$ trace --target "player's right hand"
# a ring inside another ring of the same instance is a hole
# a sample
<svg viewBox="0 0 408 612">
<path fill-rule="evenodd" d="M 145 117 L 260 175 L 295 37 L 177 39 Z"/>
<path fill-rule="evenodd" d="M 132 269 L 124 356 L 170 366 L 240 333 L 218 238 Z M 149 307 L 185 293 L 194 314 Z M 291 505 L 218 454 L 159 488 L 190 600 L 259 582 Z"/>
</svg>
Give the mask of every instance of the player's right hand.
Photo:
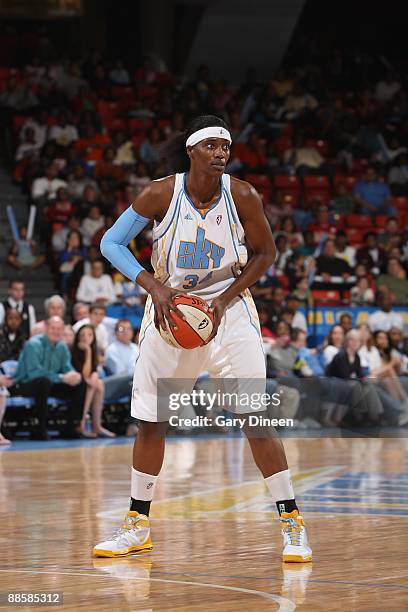
<svg viewBox="0 0 408 612">
<path fill-rule="evenodd" d="M 154 308 L 154 320 L 155 326 L 158 332 L 160 327 L 165 331 L 169 326 L 176 328 L 177 326 L 170 313 L 172 311 L 176 313 L 181 319 L 186 320 L 183 314 L 173 302 L 173 297 L 183 292 L 166 286 L 156 281 L 151 290 L 150 293 Z"/>
</svg>

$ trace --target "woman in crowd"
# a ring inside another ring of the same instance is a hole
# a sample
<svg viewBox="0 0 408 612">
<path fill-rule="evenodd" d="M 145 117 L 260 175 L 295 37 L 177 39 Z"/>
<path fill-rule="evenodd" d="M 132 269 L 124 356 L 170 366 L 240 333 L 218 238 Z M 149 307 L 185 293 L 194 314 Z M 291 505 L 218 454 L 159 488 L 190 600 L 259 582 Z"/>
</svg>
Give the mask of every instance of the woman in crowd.
<svg viewBox="0 0 408 612">
<path fill-rule="evenodd" d="M 342 348 L 344 340 L 344 331 L 341 325 L 334 325 L 331 329 L 327 337 L 323 351 L 324 360 L 326 367 L 329 365 L 334 357 L 339 351 Z"/>
<path fill-rule="evenodd" d="M 21 351 L 27 338 L 22 327 L 22 317 L 19 311 L 12 309 L 8 309 L 5 314 L 4 324 L 0 328 L 0 363 L 9 360 L 18 360 Z"/>
<path fill-rule="evenodd" d="M 79 329 L 75 337 L 72 349 L 72 363 L 75 369 L 82 374 L 87 386 L 82 419 L 77 432 L 84 436 L 94 438 L 98 436 L 107 437 L 115 437 L 115 434 L 102 426 L 102 416 L 104 400 L 104 387 L 103 382 L 99 378 L 97 370 L 98 360 L 97 346 L 95 332 L 93 326 L 86 324 Z M 92 413 L 92 433 L 86 432 L 86 419 L 90 410 Z"/>
<path fill-rule="evenodd" d="M 66 247 L 59 257 L 60 285 L 61 291 L 64 295 L 68 295 L 71 276 L 77 262 L 84 258 L 87 253 L 86 249 L 82 244 L 82 237 L 80 232 L 74 230 L 69 233 L 67 237 Z"/>
<path fill-rule="evenodd" d="M 400 359 L 391 349 L 389 341 L 388 334 L 381 330 L 374 332 L 374 343 L 378 350 L 381 364 L 379 374 L 387 389 L 394 398 L 401 402 L 401 408 L 403 412 L 398 421 L 399 425 L 404 425 L 408 423 L 408 397 L 404 389 L 401 384 L 399 377 L 400 367 Z"/>
</svg>

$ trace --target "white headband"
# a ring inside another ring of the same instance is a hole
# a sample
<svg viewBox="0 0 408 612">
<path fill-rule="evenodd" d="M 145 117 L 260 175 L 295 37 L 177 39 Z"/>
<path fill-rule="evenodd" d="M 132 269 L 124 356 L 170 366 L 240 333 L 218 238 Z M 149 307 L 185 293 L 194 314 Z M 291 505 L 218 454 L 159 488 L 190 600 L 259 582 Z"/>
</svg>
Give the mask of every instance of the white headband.
<svg viewBox="0 0 408 612">
<path fill-rule="evenodd" d="M 186 142 L 186 147 L 191 146 L 195 146 L 199 142 L 205 139 L 210 138 L 222 138 L 227 140 L 231 144 L 232 141 L 231 136 L 228 130 L 222 127 L 218 126 L 214 126 L 212 127 L 207 127 L 199 130 L 190 135 Z"/>
</svg>

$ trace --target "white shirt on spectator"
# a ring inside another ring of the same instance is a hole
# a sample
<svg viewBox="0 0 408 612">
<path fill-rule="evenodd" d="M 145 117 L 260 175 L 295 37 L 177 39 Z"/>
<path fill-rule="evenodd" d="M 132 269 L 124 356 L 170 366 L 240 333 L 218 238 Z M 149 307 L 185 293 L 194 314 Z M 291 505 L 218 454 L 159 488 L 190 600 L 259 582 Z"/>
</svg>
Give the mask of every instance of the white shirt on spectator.
<svg viewBox="0 0 408 612">
<path fill-rule="evenodd" d="M 359 349 L 358 353 L 362 367 L 367 367 L 369 370 L 370 375 L 373 370 L 381 367 L 381 357 L 377 347 L 373 346 L 369 350 L 367 346 L 363 346 Z"/>
<path fill-rule="evenodd" d="M 107 303 L 114 303 L 116 300 L 116 296 L 112 279 L 109 275 L 105 274 L 98 278 L 85 274 L 81 278 L 77 292 L 76 299 L 78 301 L 89 303 L 95 302 L 101 299 L 107 300 Z"/>
<path fill-rule="evenodd" d="M 108 332 L 104 324 L 100 323 L 95 329 L 95 333 L 97 345 L 98 349 L 104 351 L 108 348 Z M 90 324 L 89 316 L 85 318 L 80 320 L 75 323 L 72 327 L 75 333 L 82 327 L 87 324 Z"/>
<path fill-rule="evenodd" d="M 339 351 L 339 348 L 336 347 L 332 345 L 328 345 L 323 349 L 324 362 L 326 366 L 330 364 L 334 357 Z"/>
<path fill-rule="evenodd" d="M 52 235 L 52 246 L 54 250 L 58 253 L 62 252 L 66 247 L 66 243 L 67 237 L 70 231 L 68 227 L 64 226 L 59 230 Z"/>
<path fill-rule="evenodd" d="M 350 267 L 354 268 L 355 266 L 356 250 L 355 248 L 350 246 L 346 246 L 346 248 L 342 251 L 336 251 L 335 254 L 336 257 L 342 259 L 348 263 Z"/>
<path fill-rule="evenodd" d="M 133 375 L 136 360 L 139 354 L 139 347 L 133 342 L 126 344 L 115 338 L 115 339 L 108 347 L 105 354 L 105 366 L 110 373 L 115 375 L 124 374 Z"/>
<path fill-rule="evenodd" d="M 78 133 L 77 128 L 73 125 L 68 124 L 63 127 L 59 125 L 53 125 L 49 131 L 48 140 L 54 140 L 58 144 L 62 146 L 68 146 L 74 141 L 78 140 Z"/>
<path fill-rule="evenodd" d="M 89 246 L 95 233 L 104 225 L 104 217 L 102 216 L 96 219 L 85 218 L 81 224 L 80 231 L 83 237 L 83 241 L 86 246 Z"/>
<path fill-rule="evenodd" d="M 48 199 L 55 199 L 57 190 L 62 187 L 66 188 L 67 184 L 65 181 L 58 178 L 55 178 L 51 180 L 44 176 L 45 177 L 40 177 L 34 180 L 32 187 L 31 193 L 33 200 L 43 197 L 48 197 Z"/>
<path fill-rule="evenodd" d="M 34 131 L 34 136 L 36 144 L 41 148 L 42 148 L 46 141 L 48 128 L 47 124 L 40 124 L 35 119 L 29 118 L 23 125 L 20 131 L 19 136 L 20 141 L 23 141 L 25 136 L 25 132 L 27 128 L 32 128 Z"/>
<path fill-rule="evenodd" d="M 400 314 L 395 312 L 386 312 L 379 310 L 370 315 L 368 318 L 367 323 L 371 331 L 375 332 L 379 330 L 387 332 L 393 327 L 397 327 L 401 329 L 404 327 L 403 320 Z"/>
<path fill-rule="evenodd" d="M 308 331 L 307 327 L 307 323 L 305 315 L 301 312 L 299 312 L 299 311 L 295 313 L 292 323 L 292 328 L 296 328 L 301 330 L 307 333 Z"/>
</svg>

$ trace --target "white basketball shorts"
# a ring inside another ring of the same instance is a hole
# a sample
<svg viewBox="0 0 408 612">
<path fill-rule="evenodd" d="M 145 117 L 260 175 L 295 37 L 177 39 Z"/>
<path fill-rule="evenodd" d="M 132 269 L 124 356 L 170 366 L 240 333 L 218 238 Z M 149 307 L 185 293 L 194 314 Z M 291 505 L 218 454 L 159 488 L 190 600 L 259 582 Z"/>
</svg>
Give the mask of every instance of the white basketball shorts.
<svg viewBox="0 0 408 612">
<path fill-rule="evenodd" d="M 216 336 L 208 345 L 194 349 L 179 349 L 171 347 L 161 337 L 154 324 L 154 308 L 149 296 L 146 306 L 139 337 L 139 345 L 140 353 L 136 363 L 134 375 L 131 406 L 131 415 L 138 419 L 151 422 L 165 421 L 158 412 L 157 391 L 157 379 L 188 379 L 191 384 L 189 389 L 183 389 L 190 394 L 196 381 L 202 372 L 208 372 L 211 378 L 227 378 L 256 380 L 264 390 L 266 377 L 264 352 L 257 311 L 249 291 L 245 291 L 242 297 L 237 297 L 229 304 L 224 313 Z M 239 409 L 235 412 L 250 412 Z"/>
</svg>

